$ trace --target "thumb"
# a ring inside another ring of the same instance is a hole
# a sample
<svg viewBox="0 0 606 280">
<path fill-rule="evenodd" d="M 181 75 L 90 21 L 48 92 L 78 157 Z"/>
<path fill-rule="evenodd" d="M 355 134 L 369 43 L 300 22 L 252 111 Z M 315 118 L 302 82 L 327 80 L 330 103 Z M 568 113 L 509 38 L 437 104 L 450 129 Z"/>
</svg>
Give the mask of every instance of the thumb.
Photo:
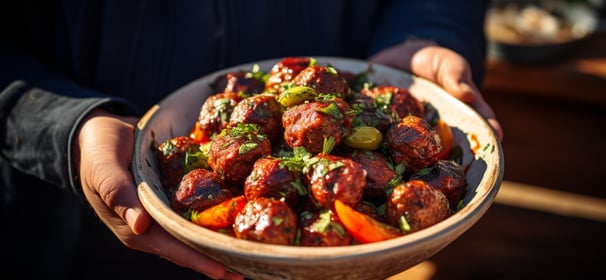
<svg viewBox="0 0 606 280">
<path fill-rule="evenodd" d="M 135 118 L 119 117 L 103 111 L 94 111 L 84 122 L 80 130 L 77 150 L 79 155 L 79 161 L 81 180 L 84 194 L 101 219 L 115 232 L 128 229 L 120 229 L 127 226 L 133 233 L 138 234 L 145 232 L 151 224 L 151 218 L 139 201 L 129 168 L 134 145 L 134 128 Z"/>
<path fill-rule="evenodd" d="M 151 216 L 145 211 L 143 207 L 140 203 L 136 194 L 136 192 L 132 192 L 133 195 L 129 194 L 122 195 L 118 195 L 119 199 L 116 204 L 113 208 L 116 213 L 124 220 L 131 230 L 134 233 L 138 235 L 144 233 L 150 226 L 152 222 Z M 129 189 L 135 190 L 134 186 Z"/>
<path fill-rule="evenodd" d="M 131 197 L 130 201 L 136 201 L 134 207 L 128 207 L 125 211 L 123 217 L 126 222 L 134 233 L 138 235 L 146 231 L 150 226 L 152 222 L 151 216 L 144 209 L 139 200 L 136 191 L 138 187 L 133 185 L 131 189 L 135 190 L 135 197 L 133 200 Z M 125 118 L 124 120 L 129 123 L 133 125 L 137 125 L 138 119 L 136 118 Z M 132 178 L 132 174 L 128 173 L 130 180 L 129 182 L 135 182 Z"/>
<path fill-rule="evenodd" d="M 117 188 L 115 200 L 115 205 L 108 205 L 112 207 L 118 216 L 122 217 L 133 233 L 140 234 L 146 231 L 150 226 L 152 222 L 152 218 L 143 207 L 137 195 L 137 187 L 131 182 L 134 182 L 132 175 L 128 167 L 132 156 L 132 151 L 129 152 L 121 153 L 124 157 L 119 160 L 126 165 L 121 168 L 117 168 L 113 171 L 117 180 L 115 182 L 118 184 L 124 184 L 124 186 Z M 133 126 L 135 126 L 138 120 L 137 118 L 129 117 L 119 117 L 117 118 Z M 132 138 L 132 133 L 128 135 Z"/>
<path fill-rule="evenodd" d="M 100 217 L 104 222 L 117 225 L 120 224 L 126 224 L 134 234 L 142 234 L 150 227 L 152 220 L 148 213 L 144 209 L 138 198 L 135 186 L 131 182 L 131 175 L 122 168 L 107 168 L 97 174 L 98 178 L 102 180 L 98 190 L 98 196 L 101 201 L 98 203 L 103 203 L 106 207 L 95 207 Z M 94 203 L 94 197 L 88 201 Z"/>
</svg>

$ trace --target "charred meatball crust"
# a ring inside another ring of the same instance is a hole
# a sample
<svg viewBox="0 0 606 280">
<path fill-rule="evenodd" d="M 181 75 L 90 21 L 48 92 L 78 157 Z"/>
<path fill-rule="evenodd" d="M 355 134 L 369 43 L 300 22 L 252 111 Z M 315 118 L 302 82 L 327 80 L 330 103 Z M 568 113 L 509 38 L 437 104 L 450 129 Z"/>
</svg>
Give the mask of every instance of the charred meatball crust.
<svg viewBox="0 0 606 280">
<path fill-rule="evenodd" d="M 395 165 L 404 162 L 406 168 L 411 170 L 416 171 L 434 164 L 438 160 L 443 148 L 439 134 L 430 126 L 428 122 L 421 118 L 413 115 L 408 115 L 402 119 L 399 123 L 393 126 L 387 131 L 386 136 L 387 144 L 392 153 L 391 155 Z"/>
<path fill-rule="evenodd" d="M 338 199 L 353 207 L 361 201 L 366 183 L 366 172 L 360 164 L 348 158 L 332 155 L 320 154 L 316 156 L 316 160 L 311 166 L 306 176 L 309 183 L 309 188 L 312 196 L 317 203 L 328 209 L 332 209 L 334 204 L 334 200 Z"/>
<path fill-rule="evenodd" d="M 265 90 L 270 92 L 279 93 L 283 90 L 283 84 L 290 82 L 304 69 L 310 65 L 311 59 L 308 57 L 288 57 L 283 59 L 279 62 L 274 65 L 270 71 L 269 76 L 266 82 Z"/>
<path fill-rule="evenodd" d="M 271 244 L 288 245 L 294 245 L 296 240 L 298 219 L 295 213 L 284 201 L 261 197 L 248 201 L 244 208 L 238 214 L 235 219 L 234 226 L 234 231 L 237 238 L 262 242 Z"/>
<path fill-rule="evenodd" d="M 302 188 L 304 188 L 300 181 L 300 172 L 291 171 L 287 166 L 283 164 L 280 158 L 270 157 L 263 157 L 256 161 L 250 174 L 246 179 L 244 183 L 244 194 L 248 200 L 260 197 L 264 197 L 276 199 L 282 199 L 292 207 L 296 206 L 299 195 L 297 188 L 298 184 Z"/>
<path fill-rule="evenodd" d="M 284 128 L 284 139 L 291 148 L 298 147 L 303 147 L 310 153 L 318 153 L 322 152 L 325 140 L 332 138 L 335 146 L 342 142 L 343 138 L 350 134 L 353 117 L 350 106 L 340 98 L 328 101 L 321 101 L 307 102 L 290 107 L 282 114 L 282 124 Z"/>
<path fill-rule="evenodd" d="M 209 170 L 203 169 L 195 169 L 184 175 L 171 202 L 171 208 L 180 213 L 190 210 L 194 210 L 199 212 L 212 206 L 220 203 L 232 197 L 232 193 L 223 180 L 215 173 Z"/>
<path fill-rule="evenodd" d="M 460 202 L 463 198 L 465 194 L 467 184 L 464 167 L 456 162 L 451 160 L 438 160 L 435 164 L 414 174 L 410 178 L 410 180 L 420 180 L 424 181 L 429 185 L 443 192 L 448 199 L 452 211 L 455 211 Z"/>
<path fill-rule="evenodd" d="M 445 195 L 440 191 L 419 180 L 413 180 L 396 186 L 388 198 L 386 205 L 385 218 L 388 223 L 401 229 L 406 233 L 415 232 L 435 224 L 447 218 L 450 215 L 448 201 Z"/>
<path fill-rule="evenodd" d="M 271 144 L 269 139 L 263 134 L 258 133 L 258 129 L 256 125 L 248 125 L 242 124 L 236 127 L 231 127 L 215 137 L 210 146 L 208 153 L 208 165 L 228 183 L 234 188 L 242 189 L 243 184 L 246 178 L 250 173 L 256 160 L 260 158 L 271 154 Z"/>
<path fill-rule="evenodd" d="M 281 121 L 282 113 L 282 109 L 280 105 L 273 94 L 258 94 L 245 98 L 234 107 L 229 120 L 229 126 L 235 126 L 240 123 L 251 124 L 255 124 L 259 125 L 259 132 L 267 135 L 272 141 L 276 141 L 282 134 L 282 125 Z"/>
<path fill-rule="evenodd" d="M 325 66 L 311 65 L 302 70 L 293 80 L 293 84 L 296 86 L 307 86 L 314 89 L 321 94 L 331 94 L 336 97 L 344 99 L 348 97 L 351 91 L 344 77 L 333 68 L 329 66 Z"/>
<path fill-rule="evenodd" d="M 228 127 L 229 123 L 229 119 L 236 105 L 243 99 L 243 95 L 233 92 L 229 92 L 225 93 L 219 93 L 208 97 L 203 104 L 200 111 L 197 123 L 195 125 L 195 130 L 202 134 L 202 139 L 207 140 L 212 139 L 215 135 L 219 134 L 222 130 Z"/>
</svg>

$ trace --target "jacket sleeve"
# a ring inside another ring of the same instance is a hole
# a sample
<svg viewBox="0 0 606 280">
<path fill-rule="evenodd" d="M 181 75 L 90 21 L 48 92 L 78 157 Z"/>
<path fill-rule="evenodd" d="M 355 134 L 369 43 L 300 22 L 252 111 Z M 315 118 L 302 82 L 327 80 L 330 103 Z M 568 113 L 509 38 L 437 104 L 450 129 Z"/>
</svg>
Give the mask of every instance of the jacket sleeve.
<svg viewBox="0 0 606 280">
<path fill-rule="evenodd" d="M 451 49 L 465 57 L 470 64 L 476 84 L 480 85 L 483 77 L 483 65 L 485 61 L 485 47 L 484 20 L 487 1 L 475 0 L 456 1 L 445 0 L 410 1 L 402 0 L 386 1 L 381 15 L 378 20 L 375 37 L 371 42 L 370 54 L 372 54 L 410 38 L 431 39 L 443 46 Z"/>
<path fill-rule="evenodd" d="M 43 180 L 62 189 L 80 192 L 80 187 L 71 163 L 71 147 L 75 132 L 80 122 L 87 113 L 95 108 L 101 107 L 120 114 L 134 114 L 134 110 L 125 100 L 107 96 L 81 86 L 75 83 L 34 59 L 7 47 L 7 43 L 3 42 L 0 47 L 0 126 L 0 155 L 14 167 L 22 172 Z"/>
</svg>

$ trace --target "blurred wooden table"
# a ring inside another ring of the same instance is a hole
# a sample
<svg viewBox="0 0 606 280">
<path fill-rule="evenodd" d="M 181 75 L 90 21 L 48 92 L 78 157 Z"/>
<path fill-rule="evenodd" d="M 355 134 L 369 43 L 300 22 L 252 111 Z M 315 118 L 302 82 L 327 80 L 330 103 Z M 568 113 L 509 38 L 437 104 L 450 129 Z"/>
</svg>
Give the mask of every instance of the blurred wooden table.
<svg viewBox="0 0 606 280">
<path fill-rule="evenodd" d="M 576 193 L 606 198 L 606 184 L 603 180 L 604 164 L 603 158 L 606 154 L 606 147 L 601 136 L 606 125 L 606 31 L 593 36 L 566 56 L 544 64 L 517 64 L 491 59 L 487 61 L 485 80 L 482 90 L 486 99 L 493 107 L 504 129 L 505 179 L 512 181 L 530 184 Z"/>
<path fill-rule="evenodd" d="M 606 32 L 601 32 L 591 37 L 576 49 L 559 59 L 539 64 L 516 64 L 493 59 L 489 59 L 486 65 L 486 74 L 483 88 L 485 92 L 492 93 L 496 92 L 501 93 L 530 95 L 563 100 L 606 105 Z"/>
</svg>

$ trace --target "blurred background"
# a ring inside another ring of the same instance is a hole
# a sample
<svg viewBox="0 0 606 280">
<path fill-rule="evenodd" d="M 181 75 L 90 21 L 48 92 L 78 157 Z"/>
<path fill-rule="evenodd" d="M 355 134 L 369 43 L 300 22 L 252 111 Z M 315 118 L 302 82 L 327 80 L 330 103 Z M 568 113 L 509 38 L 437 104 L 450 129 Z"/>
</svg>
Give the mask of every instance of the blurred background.
<svg viewBox="0 0 606 280">
<path fill-rule="evenodd" d="M 489 50 L 485 81 L 481 87 L 485 97 L 495 110 L 505 132 L 503 147 L 505 158 L 504 181 L 495 202 L 484 216 L 468 231 L 435 256 L 392 279 L 602 279 L 603 255 L 606 251 L 606 147 L 604 139 L 606 125 L 606 8 L 603 0 L 552 0 L 548 1 L 493 1 L 487 13 L 486 26 Z"/>
</svg>

